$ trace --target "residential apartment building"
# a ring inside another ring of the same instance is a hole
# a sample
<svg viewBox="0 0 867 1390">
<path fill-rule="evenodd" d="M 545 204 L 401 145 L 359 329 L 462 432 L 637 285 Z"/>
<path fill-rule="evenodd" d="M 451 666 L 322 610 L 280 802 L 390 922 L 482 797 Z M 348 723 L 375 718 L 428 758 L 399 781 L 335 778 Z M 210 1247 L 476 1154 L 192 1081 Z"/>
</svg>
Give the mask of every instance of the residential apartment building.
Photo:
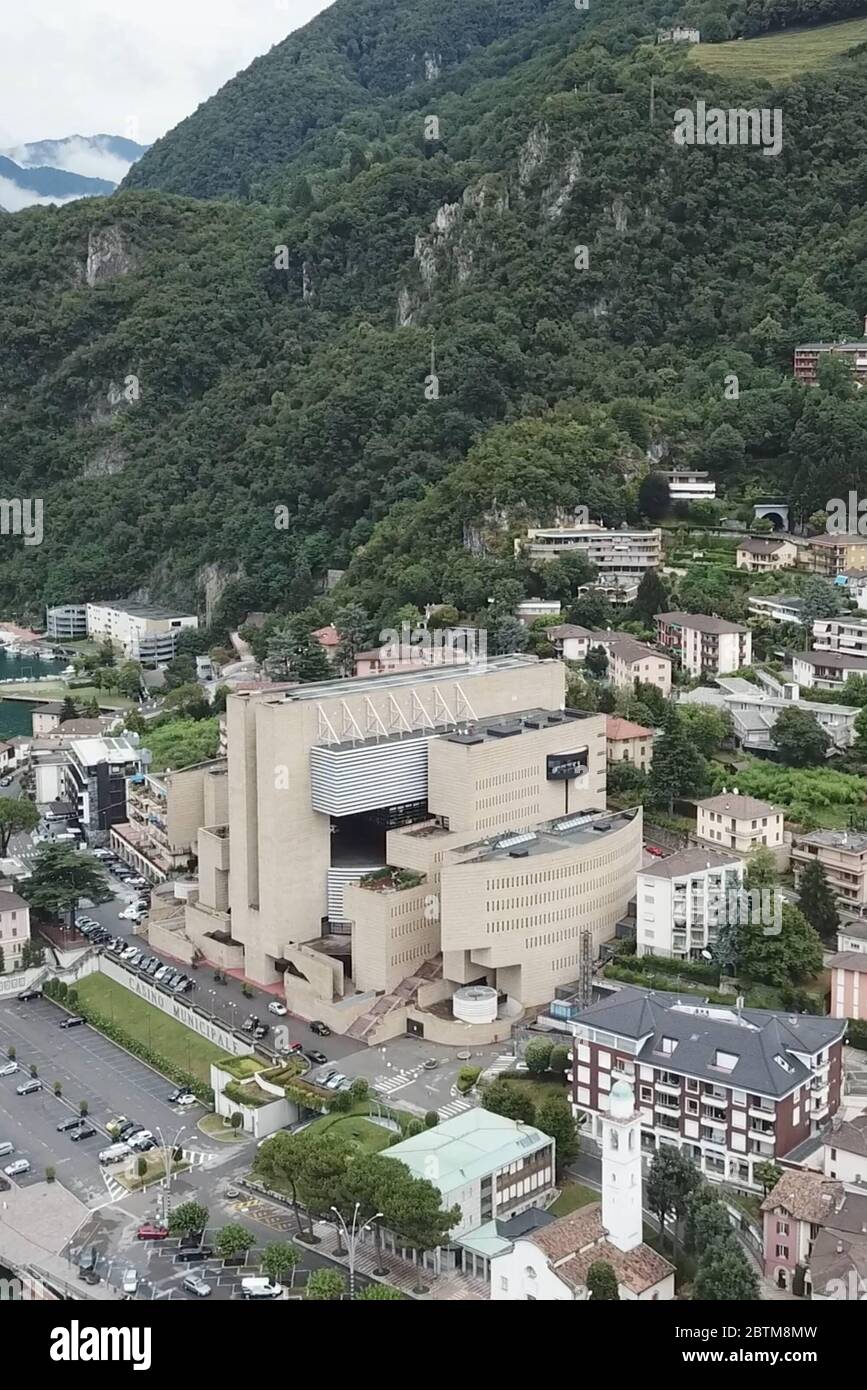
<svg viewBox="0 0 867 1390">
<path fill-rule="evenodd" d="M 218 759 L 159 774 L 143 772 L 130 777 L 127 787 L 127 820 L 111 827 L 111 846 L 120 858 L 153 882 L 161 882 L 184 870 L 196 853 L 198 832 L 201 827 L 225 825 L 228 811 L 228 782 L 226 761 Z"/>
<path fill-rule="evenodd" d="M 818 830 L 793 837 L 791 855 L 796 887 L 807 864 L 816 860 L 822 865 L 829 884 L 840 902 L 857 910 L 867 905 L 867 834 L 845 830 Z"/>
<path fill-rule="evenodd" d="M 653 685 L 667 698 L 671 692 L 672 670 L 672 659 L 665 653 L 638 641 L 630 635 L 612 630 L 591 632 L 588 646 L 602 646 L 608 657 L 607 679 L 617 688 L 633 690 L 638 681 Z"/>
<path fill-rule="evenodd" d="M 609 714 L 606 718 L 606 733 L 607 759 L 609 763 L 629 763 L 642 771 L 648 771 L 652 762 L 653 746 L 653 731 L 631 721 Z"/>
<path fill-rule="evenodd" d="M 803 624 L 803 600 L 795 596 L 774 595 L 770 596 L 758 595 L 749 595 L 747 600 L 750 616 L 773 623 Z"/>
<path fill-rule="evenodd" d="M 867 1022 L 867 954 L 860 951 L 837 952 L 825 961 L 831 973 L 831 1013 L 834 1017 L 855 1019 Z"/>
<path fill-rule="evenodd" d="M 824 357 L 833 357 L 844 361 L 859 384 L 867 383 L 867 340 L 842 341 L 834 343 L 813 342 L 795 346 L 793 367 L 795 379 L 803 384 L 812 386 L 818 383 L 818 367 L 820 359 Z"/>
<path fill-rule="evenodd" d="M 782 569 L 795 567 L 798 560 L 798 546 L 791 540 L 785 537 L 749 537 L 738 544 L 736 552 L 736 567 L 755 573 L 774 572 Z"/>
<path fill-rule="evenodd" d="M 594 635 L 591 630 L 575 624 L 559 624 L 548 628 L 545 635 L 559 657 L 567 661 L 583 661 L 586 657 Z"/>
<path fill-rule="evenodd" d="M 87 843 L 101 847 L 108 842 L 112 826 L 126 820 L 126 787 L 128 778 L 141 770 L 143 765 L 142 750 L 125 738 L 106 738 L 73 739 L 67 751 L 67 760 L 63 770 L 65 799 L 72 804 Z"/>
<path fill-rule="evenodd" d="M 85 604 L 65 604 L 46 608 L 46 636 L 57 641 L 72 641 L 87 638 L 87 613 Z"/>
<path fill-rule="evenodd" d="M 531 561 L 551 559 L 564 554 L 579 554 L 596 567 L 599 578 L 640 579 L 647 570 L 659 567 L 664 558 L 661 528 L 647 530 L 606 528 L 596 522 L 572 527 L 534 528 L 528 530 L 526 537 L 515 541 L 516 553 Z"/>
<path fill-rule="evenodd" d="M 661 647 L 677 656 L 683 668 L 692 676 L 715 676 L 728 674 L 751 664 L 752 655 L 751 634 L 748 628 L 713 616 L 680 612 L 656 614 L 657 642 Z"/>
<path fill-rule="evenodd" d="M 158 606 L 129 602 L 100 602 L 86 604 L 87 635 L 95 641 L 109 641 L 125 658 L 137 661 L 164 664 L 173 659 L 176 654 L 176 641 L 180 632 L 198 628 L 197 616 Z"/>
<path fill-rule="evenodd" d="M 734 854 L 697 848 L 684 849 L 642 868 L 637 875 L 636 896 L 636 952 L 638 956 L 655 955 L 685 960 L 697 960 L 716 943 L 719 924 L 725 921 L 729 902 L 736 901 L 742 886 L 745 865 L 742 858 Z"/>
<path fill-rule="evenodd" d="M 854 951 L 867 953 L 867 921 L 850 919 L 845 912 L 840 915 L 842 919 L 837 934 L 837 948 L 838 952 Z"/>
<path fill-rule="evenodd" d="M 835 689 L 844 686 L 849 674 L 862 674 L 867 671 L 867 659 L 839 651 L 824 650 L 794 654 L 792 658 L 792 667 L 794 682 L 806 688 Z"/>
<path fill-rule="evenodd" d="M 774 751 L 771 734 L 779 714 L 786 708 L 795 707 L 814 716 L 821 727 L 838 748 L 849 748 L 855 737 L 854 723 L 859 707 L 801 699 L 800 687 L 792 682 L 780 682 L 766 672 L 760 672 L 760 686 L 740 677 L 718 677 L 716 687 L 698 687 L 680 694 L 678 704 L 706 704 L 727 711 L 732 721 L 734 737 L 740 746 L 750 750 Z"/>
<path fill-rule="evenodd" d="M 63 703 L 59 701 L 46 701 L 35 706 L 31 715 L 31 727 L 34 737 L 39 737 L 54 731 L 60 727 L 61 716 L 63 711 Z"/>
<path fill-rule="evenodd" d="M 867 570 L 852 569 L 837 575 L 834 581 L 836 585 L 845 591 L 847 597 L 851 600 L 862 610 L 867 609 Z"/>
<path fill-rule="evenodd" d="M 853 533 L 832 533 L 809 537 L 801 550 L 799 563 L 811 572 L 832 580 L 849 571 L 867 568 L 867 537 Z"/>
<path fill-rule="evenodd" d="M 813 647 L 816 652 L 841 652 L 867 659 L 867 618 L 845 617 L 815 619 L 813 623 Z"/>
<path fill-rule="evenodd" d="M 611 936 L 628 900 L 641 854 L 641 811 L 605 813 L 606 742 L 604 716 L 565 709 L 565 667 L 557 661 L 512 654 L 473 664 L 233 694 L 227 700 L 228 834 L 216 839 L 199 831 L 200 882 L 187 908 L 187 934 L 206 957 L 215 931 L 231 939 L 234 965 L 257 983 L 281 983 L 290 1009 L 369 1043 L 410 1030 L 446 1042 L 465 1037 L 504 1038 L 522 1009 L 549 1001 L 557 985 L 574 978 L 585 930 L 594 946 Z M 465 1013 L 493 994 L 494 1006 L 474 1033 Z M 210 885 L 222 887 L 231 860 L 227 904 L 215 900 Z M 488 992 L 468 1000 L 466 989 Z"/>
<path fill-rule="evenodd" d="M 538 619 L 560 615 L 562 606 L 559 600 L 545 600 L 535 597 L 521 601 L 515 611 L 515 615 L 522 624 L 528 626 Z"/>
<path fill-rule="evenodd" d="M 0 885 L 0 963 L 0 973 L 10 973 L 21 968 L 24 945 L 30 938 L 30 912 L 28 903 L 5 885 Z"/>
<path fill-rule="evenodd" d="M 762 800 L 740 794 L 736 788 L 731 792 L 725 791 L 720 795 L 697 802 L 696 836 L 703 842 L 744 855 L 761 846 L 774 850 L 783 845 L 784 814 L 780 809 Z"/>
<path fill-rule="evenodd" d="M 823 1171 L 827 1177 L 838 1180 L 847 1186 L 860 1185 L 867 1187 L 867 1110 L 849 1119 L 836 1117 L 823 1140 Z"/>
<path fill-rule="evenodd" d="M 579 1014 L 572 1024 L 574 1039 L 572 1080 L 574 1112 L 588 1114 L 591 1137 L 600 1139 L 614 1086 L 623 1079 L 636 1088 L 644 1150 L 648 1153 L 667 1143 L 682 1149 L 709 1180 L 727 1181 L 753 1191 L 762 1188 L 754 1170 L 762 1161 L 780 1159 L 821 1128 L 839 1109 L 842 1081 L 842 1053 L 845 1021 L 821 1017 L 694 1003 L 625 986 Z"/>
<path fill-rule="evenodd" d="M 716 484 L 707 471 L 686 469 L 674 469 L 672 470 L 659 470 L 659 474 L 667 481 L 672 502 L 682 500 L 716 499 Z"/>
</svg>

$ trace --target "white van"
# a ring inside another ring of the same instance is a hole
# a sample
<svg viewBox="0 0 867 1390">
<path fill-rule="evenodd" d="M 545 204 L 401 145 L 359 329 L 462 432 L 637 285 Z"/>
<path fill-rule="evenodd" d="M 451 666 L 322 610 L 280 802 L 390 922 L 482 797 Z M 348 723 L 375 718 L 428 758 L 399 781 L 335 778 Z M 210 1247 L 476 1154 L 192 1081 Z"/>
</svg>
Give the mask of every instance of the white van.
<svg viewBox="0 0 867 1390">
<path fill-rule="evenodd" d="M 283 1289 L 279 1283 L 274 1283 L 263 1277 L 248 1277 L 241 1280 L 241 1290 L 243 1299 L 260 1298 L 273 1298 L 282 1297 Z"/>
<path fill-rule="evenodd" d="M 119 1162 L 131 1154 L 132 1150 L 129 1144 L 125 1143 L 117 1143 L 100 1152 L 98 1156 L 98 1160 L 101 1165 L 105 1166 Z"/>
</svg>

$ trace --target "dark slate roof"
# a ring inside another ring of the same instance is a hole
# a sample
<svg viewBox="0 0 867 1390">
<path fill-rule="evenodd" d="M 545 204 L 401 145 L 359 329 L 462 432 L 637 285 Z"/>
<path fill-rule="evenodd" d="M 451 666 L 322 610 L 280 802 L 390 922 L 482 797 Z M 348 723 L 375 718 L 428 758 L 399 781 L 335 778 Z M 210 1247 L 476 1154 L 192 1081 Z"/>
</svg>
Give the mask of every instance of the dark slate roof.
<svg viewBox="0 0 867 1390">
<path fill-rule="evenodd" d="M 524 1236 L 530 1232 L 551 1224 L 557 1219 L 551 1212 L 536 1207 L 532 1207 L 527 1210 L 516 1215 L 506 1220 L 498 1219 L 496 1223 L 498 1234 L 507 1239 L 514 1241 Z"/>
<path fill-rule="evenodd" d="M 809 1079 L 811 1072 L 794 1053 L 816 1054 L 843 1036 L 847 1020 L 802 1014 L 794 1015 L 777 1012 L 706 1004 L 695 998 L 670 1003 L 671 997 L 628 988 L 578 1014 L 574 1022 L 632 1039 L 645 1039 L 635 1055 L 639 1061 L 715 1083 L 780 1098 Z M 739 1060 L 727 1070 L 713 1064 L 717 1050 L 736 1056 Z M 662 1038 L 675 1040 L 674 1052 L 662 1051 Z M 781 1056 L 786 1067 L 774 1060 Z"/>
</svg>

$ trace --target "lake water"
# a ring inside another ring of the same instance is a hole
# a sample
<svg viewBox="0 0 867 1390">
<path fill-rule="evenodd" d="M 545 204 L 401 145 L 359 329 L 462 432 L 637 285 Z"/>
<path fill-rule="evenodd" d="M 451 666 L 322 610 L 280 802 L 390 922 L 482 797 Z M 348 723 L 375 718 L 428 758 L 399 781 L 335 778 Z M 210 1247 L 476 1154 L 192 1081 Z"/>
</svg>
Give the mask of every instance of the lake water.
<svg viewBox="0 0 867 1390">
<path fill-rule="evenodd" d="M 0 680 L 16 679 L 33 680 L 41 676 L 50 675 L 58 676 L 68 663 L 64 660 L 48 662 L 27 656 L 19 658 L 8 655 L 0 644 Z M 18 735 L 31 734 L 31 714 L 35 702 L 2 699 L 2 685 L 0 685 L 0 738 L 8 738 Z"/>
</svg>

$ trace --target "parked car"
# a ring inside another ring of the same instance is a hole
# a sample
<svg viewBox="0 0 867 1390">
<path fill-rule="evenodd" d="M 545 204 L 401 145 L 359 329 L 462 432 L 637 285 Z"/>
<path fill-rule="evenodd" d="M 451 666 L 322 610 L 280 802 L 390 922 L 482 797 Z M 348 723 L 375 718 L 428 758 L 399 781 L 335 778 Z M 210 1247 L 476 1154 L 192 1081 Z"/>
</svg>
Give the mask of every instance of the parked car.
<svg viewBox="0 0 867 1390">
<path fill-rule="evenodd" d="M 439 1065 L 439 1060 L 435 1058 L 428 1058 L 422 1063 L 423 1069 L 430 1070 L 436 1069 Z"/>
<path fill-rule="evenodd" d="M 144 888 L 147 884 L 147 880 L 138 875 L 131 875 L 129 879 L 130 886 L 137 888 Z"/>
<path fill-rule="evenodd" d="M 98 1254 L 95 1244 L 82 1249 L 79 1253 L 78 1260 L 78 1268 L 80 1273 L 82 1273 L 95 1270 L 98 1260 Z"/>
<path fill-rule="evenodd" d="M 21 1176 L 31 1171 L 31 1165 L 29 1160 L 25 1159 L 19 1159 L 4 1168 L 4 1172 L 7 1177 L 16 1177 Z"/>
<path fill-rule="evenodd" d="M 98 1133 L 95 1127 L 87 1123 L 81 1123 L 78 1128 L 73 1131 L 70 1136 L 71 1142 L 78 1142 L 95 1136 Z"/>
<path fill-rule="evenodd" d="M 17 998 L 19 1002 L 29 1002 L 41 998 L 42 994 L 41 990 L 33 988 L 35 989 L 26 989 L 18 994 Z"/>
<path fill-rule="evenodd" d="M 331 1036 L 331 1029 L 322 1020 L 314 1020 L 309 1024 L 310 1031 L 319 1036 L 324 1037 Z"/>
<path fill-rule="evenodd" d="M 6 788 L 12 784 L 13 777 L 9 775 L 4 775 L 0 780 L 0 787 Z"/>
<path fill-rule="evenodd" d="M 212 1258 L 214 1253 L 213 1247 L 209 1246 L 196 1246 L 198 1247 L 187 1249 L 179 1249 L 176 1255 L 176 1261 L 182 1263 L 189 1263 L 200 1262 Z"/>
<path fill-rule="evenodd" d="M 195 1095 L 191 1093 L 183 1093 L 178 1096 L 176 1103 L 179 1105 L 184 1106 L 193 1105 L 197 1103 L 197 1099 Z"/>
<path fill-rule="evenodd" d="M 259 1022 L 253 1032 L 253 1037 L 257 1040 L 261 1040 L 265 1038 L 270 1031 L 269 1025 Z"/>
<path fill-rule="evenodd" d="M 160 982 L 164 981 L 172 973 L 171 968 L 163 964 L 160 968 L 155 971 L 154 976 L 155 981 Z"/>
<path fill-rule="evenodd" d="M 125 1141 L 132 1135 L 140 1131 L 143 1127 L 131 1121 L 127 1121 L 117 1128 L 116 1135 L 118 1141 Z"/>
<path fill-rule="evenodd" d="M 76 1116 L 71 1116 L 59 1123 L 56 1127 L 57 1132 L 62 1133 L 77 1129 L 81 1124 L 81 1118 Z"/>
<path fill-rule="evenodd" d="M 122 1291 L 127 1296 L 134 1297 L 137 1291 L 138 1285 L 138 1273 L 134 1268 L 130 1267 L 124 1273 L 122 1283 Z"/>
<path fill-rule="evenodd" d="M 181 1286 L 185 1291 L 196 1297 L 205 1297 L 211 1295 L 211 1286 L 200 1276 L 194 1274 L 185 1277 L 182 1281 Z"/>
<path fill-rule="evenodd" d="M 320 1051 L 311 1050 L 306 1054 L 313 1065 L 324 1065 L 328 1060 L 325 1054 Z"/>
<path fill-rule="evenodd" d="M 127 946 L 122 955 L 122 960 L 128 961 L 132 956 L 136 954 L 137 950 L 136 946 Z"/>
<path fill-rule="evenodd" d="M 79 1273 L 79 1278 L 88 1285 L 97 1285 L 101 1282 L 100 1277 L 95 1269 L 88 1269 Z"/>
<path fill-rule="evenodd" d="M 654 845 L 646 844 L 644 847 L 647 853 L 654 857 L 665 857 L 666 851 Z"/>
<path fill-rule="evenodd" d="M 12 1075 L 16 1073 L 18 1069 L 18 1065 L 17 1062 L 11 1061 L 0 1066 L 0 1077 Z"/>
<path fill-rule="evenodd" d="M 120 919 L 130 921 L 135 920 L 136 914 L 135 910 L 132 908 L 127 908 L 119 913 L 118 915 Z"/>
<path fill-rule="evenodd" d="M 278 1016 L 286 1016 L 288 1012 L 286 1005 L 279 1001 L 276 1000 L 268 1004 L 268 1010 L 269 1012 Z"/>
<path fill-rule="evenodd" d="M 336 1072 L 325 1082 L 327 1089 L 336 1090 L 348 1079 L 343 1074 Z"/>
<path fill-rule="evenodd" d="M 167 1238 L 169 1234 L 168 1228 L 152 1222 L 147 1222 L 138 1228 L 136 1235 L 137 1240 L 163 1240 Z"/>
<path fill-rule="evenodd" d="M 242 1024 L 241 1027 L 242 1031 L 253 1032 L 258 1025 L 258 1019 L 254 1016 L 250 1015 Z"/>
<path fill-rule="evenodd" d="M 84 1018 L 80 1016 L 71 1016 L 61 1020 L 59 1027 L 64 1030 L 82 1025 L 86 1022 Z"/>
<path fill-rule="evenodd" d="M 167 1098 L 168 1103 L 173 1104 L 177 1102 L 181 1095 L 185 1094 L 182 1088 L 176 1088 Z"/>
<path fill-rule="evenodd" d="M 24 1096 L 43 1090 L 43 1084 L 41 1080 L 36 1079 L 32 1079 L 17 1086 L 16 1091 L 19 1096 Z"/>
</svg>

